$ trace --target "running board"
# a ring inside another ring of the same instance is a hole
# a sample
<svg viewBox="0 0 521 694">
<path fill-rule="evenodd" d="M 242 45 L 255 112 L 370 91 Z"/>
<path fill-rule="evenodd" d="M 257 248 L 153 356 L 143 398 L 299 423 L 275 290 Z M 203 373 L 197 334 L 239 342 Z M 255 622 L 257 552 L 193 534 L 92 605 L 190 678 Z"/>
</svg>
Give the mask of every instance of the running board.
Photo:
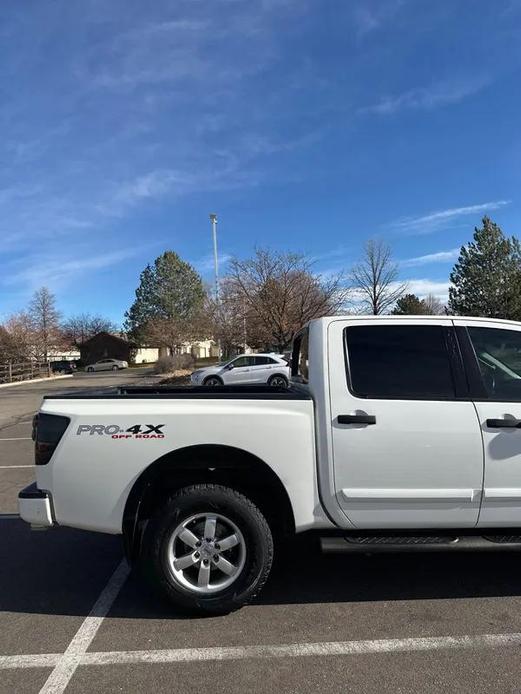
<svg viewBox="0 0 521 694">
<path fill-rule="evenodd" d="M 329 536 L 320 538 L 322 552 L 328 553 L 419 552 L 476 551 L 508 551 L 521 550 L 521 535 L 494 535 L 485 536 L 475 535 L 367 535 Z"/>
</svg>

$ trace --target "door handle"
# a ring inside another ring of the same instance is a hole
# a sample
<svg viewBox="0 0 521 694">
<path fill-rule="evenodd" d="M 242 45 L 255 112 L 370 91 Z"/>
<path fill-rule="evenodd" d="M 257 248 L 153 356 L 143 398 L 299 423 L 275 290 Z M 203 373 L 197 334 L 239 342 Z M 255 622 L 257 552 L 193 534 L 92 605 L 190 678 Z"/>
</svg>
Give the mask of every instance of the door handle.
<svg viewBox="0 0 521 694">
<path fill-rule="evenodd" d="M 521 428 L 521 420 L 514 418 L 500 418 L 496 419 L 487 419 L 486 422 L 487 427 L 492 428 Z"/>
<path fill-rule="evenodd" d="M 337 418 L 338 424 L 365 424 L 369 425 L 376 424 L 376 418 L 374 415 L 362 414 L 352 415 L 344 414 L 340 414 Z"/>
</svg>

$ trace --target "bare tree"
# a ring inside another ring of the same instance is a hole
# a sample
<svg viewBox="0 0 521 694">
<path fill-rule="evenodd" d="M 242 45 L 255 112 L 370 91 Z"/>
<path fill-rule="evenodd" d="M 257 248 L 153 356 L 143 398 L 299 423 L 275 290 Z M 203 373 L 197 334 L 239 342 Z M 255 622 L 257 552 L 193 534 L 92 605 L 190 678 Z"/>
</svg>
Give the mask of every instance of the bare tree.
<svg viewBox="0 0 521 694">
<path fill-rule="evenodd" d="M 83 313 L 75 316 L 71 316 L 63 323 L 62 328 L 64 339 L 71 344 L 78 346 L 93 336 L 101 332 L 107 332 L 112 333 L 118 330 L 117 326 L 110 320 L 99 315 L 91 315 L 87 313 Z"/>
<path fill-rule="evenodd" d="M 442 315 L 446 313 L 446 308 L 440 300 L 436 296 L 432 294 L 428 294 L 422 301 L 424 305 L 425 309 L 425 313 L 429 315 Z"/>
<path fill-rule="evenodd" d="M 0 365 L 8 362 L 21 361 L 24 359 L 23 353 L 20 349 L 20 347 L 16 342 L 13 336 L 4 326 L 0 325 Z"/>
<path fill-rule="evenodd" d="M 407 290 L 407 283 L 399 281 L 398 265 L 392 261 L 392 255 L 391 248 L 381 240 L 369 240 L 365 245 L 363 260 L 351 269 L 351 281 L 356 294 L 361 297 L 363 307 L 371 314 L 378 315 L 386 312 Z"/>
<path fill-rule="evenodd" d="M 220 285 L 219 299 L 217 300 L 213 291 L 208 291 L 207 296 L 205 310 L 210 322 L 208 334 L 212 335 L 214 339 L 219 342 L 223 356 L 227 358 L 244 348 L 248 341 L 248 323 L 252 323 L 247 314 L 247 306 L 243 297 L 235 290 L 235 286 L 228 278 L 224 278 Z"/>
<path fill-rule="evenodd" d="M 35 334 L 33 322 L 28 313 L 24 311 L 11 315 L 5 322 L 4 327 L 9 336 L 12 347 L 9 361 L 24 361 L 30 359 L 38 359 L 39 357 L 37 342 L 37 337 Z"/>
<path fill-rule="evenodd" d="M 62 341 L 59 323 L 60 315 L 56 307 L 55 297 L 47 287 L 43 287 L 35 292 L 29 306 L 29 314 L 34 332 L 35 346 L 44 361 L 48 361 L 49 353 L 50 349 Z"/>
<path fill-rule="evenodd" d="M 253 257 L 246 260 L 233 259 L 230 263 L 230 269 L 228 281 L 237 302 L 243 302 L 247 327 L 247 343 L 256 346 L 259 342 L 265 346 L 274 346 L 281 352 L 288 347 L 297 331 L 310 319 L 336 313 L 345 302 L 347 291 L 343 284 L 341 275 L 325 278 L 313 273 L 311 262 L 299 254 L 279 252 L 267 249 L 257 249 Z"/>
<path fill-rule="evenodd" d="M 207 315 L 202 308 L 187 318 L 180 316 L 172 316 L 168 318 L 151 318 L 144 326 L 143 333 L 146 344 L 156 347 L 165 348 L 171 355 L 179 352 L 185 343 L 208 338 L 210 331 L 210 323 Z"/>
</svg>

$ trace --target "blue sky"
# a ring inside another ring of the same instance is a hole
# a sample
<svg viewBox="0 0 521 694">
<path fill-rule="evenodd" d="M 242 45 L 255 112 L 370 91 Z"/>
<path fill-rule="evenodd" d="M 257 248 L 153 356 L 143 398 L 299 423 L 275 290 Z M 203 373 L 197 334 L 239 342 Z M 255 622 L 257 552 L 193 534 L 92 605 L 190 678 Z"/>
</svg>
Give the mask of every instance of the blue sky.
<svg viewBox="0 0 521 694">
<path fill-rule="evenodd" d="M 521 3 L 517 0 L 439 0 L 207 0 L 165 1 L 103 0 L 3 1 L 0 8 L 0 264 L 0 319 L 24 306 L 34 289 L 46 284 L 55 292 L 62 312 L 99 312 L 119 321 L 131 302 L 141 269 L 167 247 L 176 251 L 211 280 L 211 240 L 208 212 L 218 212 L 221 258 L 249 255 L 257 244 L 301 252 L 316 259 L 316 269 L 325 273 L 348 268 L 359 259 L 364 240 L 377 236 L 389 242 L 412 291 L 446 295 L 448 275 L 459 246 L 469 239 L 482 214 L 489 214 L 509 234 L 520 234 L 521 146 Z"/>
</svg>

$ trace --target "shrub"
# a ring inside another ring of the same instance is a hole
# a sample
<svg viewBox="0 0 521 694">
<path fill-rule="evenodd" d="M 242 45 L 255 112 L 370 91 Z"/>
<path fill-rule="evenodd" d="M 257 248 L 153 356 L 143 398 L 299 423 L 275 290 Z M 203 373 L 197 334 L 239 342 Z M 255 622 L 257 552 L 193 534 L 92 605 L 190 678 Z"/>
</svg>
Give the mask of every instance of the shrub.
<svg viewBox="0 0 521 694">
<path fill-rule="evenodd" d="M 155 366 L 155 373 L 162 374 L 167 373 L 171 373 L 178 370 L 191 369 L 195 366 L 195 360 L 192 354 L 175 354 L 173 355 L 160 357 Z"/>
</svg>

